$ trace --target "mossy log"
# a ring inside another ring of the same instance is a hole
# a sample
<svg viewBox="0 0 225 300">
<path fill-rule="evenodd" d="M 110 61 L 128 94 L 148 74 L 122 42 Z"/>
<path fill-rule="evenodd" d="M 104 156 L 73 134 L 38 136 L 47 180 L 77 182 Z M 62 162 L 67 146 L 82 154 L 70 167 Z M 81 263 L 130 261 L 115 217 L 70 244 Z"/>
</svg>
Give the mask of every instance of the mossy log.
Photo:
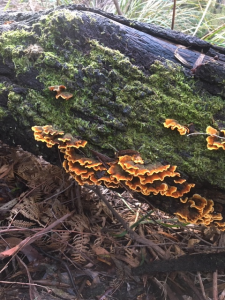
<svg viewBox="0 0 225 300">
<path fill-rule="evenodd" d="M 204 134 L 208 125 L 218 130 L 225 129 L 225 50 L 193 37 L 152 25 L 133 21 L 97 10 L 72 5 L 38 13 L 0 12 L 0 139 L 7 144 L 19 144 L 26 150 L 42 156 L 52 163 L 59 161 L 56 149 L 47 149 L 46 145 L 35 141 L 30 127 L 37 125 L 53 125 L 57 128 L 88 141 L 88 145 L 93 149 L 109 156 L 114 157 L 114 148 L 119 150 L 132 149 L 139 151 L 144 161 L 168 163 L 177 166 L 179 171 L 188 181 L 197 184 L 192 194 L 198 192 L 207 197 L 224 204 L 225 150 L 207 150 L 206 135 L 200 134 L 182 137 L 176 130 L 171 131 L 162 125 L 166 118 L 176 119 L 180 124 L 194 124 L 194 130 Z M 180 200 L 168 199 L 162 202 L 159 196 L 149 198 L 154 205 L 172 213 Z M 60 97 L 56 99 L 54 93 L 47 87 L 56 85 L 65 85 L 68 92 L 74 94 L 71 99 L 65 100 Z"/>
</svg>

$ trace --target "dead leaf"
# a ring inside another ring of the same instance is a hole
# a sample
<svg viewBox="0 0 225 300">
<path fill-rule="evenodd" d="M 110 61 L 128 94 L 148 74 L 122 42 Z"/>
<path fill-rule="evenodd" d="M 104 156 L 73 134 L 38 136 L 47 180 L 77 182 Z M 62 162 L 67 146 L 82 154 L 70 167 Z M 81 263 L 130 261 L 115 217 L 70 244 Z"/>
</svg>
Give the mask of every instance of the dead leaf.
<svg viewBox="0 0 225 300">
<path fill-rule="evenodd" d="M 175 252 L 175 256 L 180 256 L 185 254 L 185 252 L 177 245 L 173 245 L 175 251 L 173 252 Z"/>
<path fill-rule="evenodd" d="M 188 242 L 188 247 L 190 248 L 194 246 L 194 245 L 199 243 L 201 241 L 198 239 L 189 239 Z"/>
<path fill-rule="evenodd" d="M 99 246 L 97 246 L 93 245 L 92 248 L 92 249 L 96 255 L 110 255 L 110 253 L 105 249 Z"/>
</svg>

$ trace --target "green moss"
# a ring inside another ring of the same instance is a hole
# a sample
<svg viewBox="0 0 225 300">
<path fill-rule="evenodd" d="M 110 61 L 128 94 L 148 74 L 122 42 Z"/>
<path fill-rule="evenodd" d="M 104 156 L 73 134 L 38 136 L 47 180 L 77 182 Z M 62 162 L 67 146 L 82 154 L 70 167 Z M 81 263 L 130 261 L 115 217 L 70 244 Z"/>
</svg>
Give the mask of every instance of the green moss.
<svg viewBox="0 0 225 300">
<path fill-rule="evenodd" d="M 179 171 L 185 172 L 199 179 L 215 184 L 223 188 L 225 176 L 225 151 L 207 151 L 205 136 L 180 136 L 177 132 L 164 128 L 163 123 L 166 118 L 174 118 L 182 124 L 194 123 L 196 130 L 204 132 L 208 125 L 218 126 L 214 116 L 224 109 L 224 101 L 219 97 L 213 97 L 206 93 L 198 94 L 195 90 L 195 81 L 186 77 L 178 66 L 172 63 L 163 64 L 156 61 L 150 70 L 151 76 L 147 76 L 125 56 L 118 51 L 110 49 L 101 45 L 95 40 L 85 41 L 89 48 L 87 52 L 83 52 L 79 38 L 79 27 L 82 23 L 82 13 L 78 12 L 60 11 L 42 18 L 41 22 L 34 25 L 34 32 L 6 32 L 1 40 L 2 44 L 1 49 L 6 49 L 8 55 L 12 58 L 18 75 L 25 74 L 32 67 L 39 71 L 37 78 L 44 86 L 43 90 L 38 90 L 27 89 L 27 93 L 24 97 L 13 92 L 9 93 L 8 108 L 16 119 L 21 118 L 26 125 L 43 125 L 52 124 L 65 131 L 88 140 L 90 147 L 97 149 L 103 148 L 108 154 L 113 154 L 110 144 L 119 150 L 132 148 L 140 151 L 144 159 L 152 161 L 166 161 L 179 167 Z M 74 94 L 73 98 L 67 101 L 60 98 L 55 100 L 54 92 L 49 91 L 48 86 L 60 84 L 67 86 L 67 91 Z M 32 62 L 24 52 L 31 42 L 40 45 L 45 52 Z M 77 34 L 77 40 L 66 37 L 63 33 L 66 26 L 70 26 Z M 35 30 L 40 30 L 40 36 L 36 35 Z"/>
<path fill-rule="evenodd" d="M 5 109 L 0 107 L 0 120 L 4 119 L 7 115 L 7 110 Z"/>
<path fill-rule="evenodd" d="M 8 112 L 6 108 L 2 107 L 0 107 L 0 121 L 2 121 L 8 114 Z M 6 91 L 6 88 L 5 83 L 0 83 L 0 97 L 1 99 L 1 94 Z"/>
<path fill-rule="evenodd" d="M 5 59 L 11 58 L 14 63 L 15 69 L 17 73 L 23 72 L 27 71 L 30 66 L 29 61 L 26 55 L 24 55 L 23 51 L 27 46 L 28 45 L 32 43 L 33 39 L 33 33 L 28 32 L 22 29 L 23 30 L 19 30 L 3 32 L 0 38 L 0 52 L 4 58 Z"/>
</svg>

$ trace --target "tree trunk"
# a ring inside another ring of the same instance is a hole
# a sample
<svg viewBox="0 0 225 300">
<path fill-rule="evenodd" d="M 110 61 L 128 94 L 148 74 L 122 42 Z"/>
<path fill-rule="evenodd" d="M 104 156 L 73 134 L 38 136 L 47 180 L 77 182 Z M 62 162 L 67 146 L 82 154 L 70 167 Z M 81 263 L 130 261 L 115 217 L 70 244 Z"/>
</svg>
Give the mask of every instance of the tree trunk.
<svg viewBox="0 0 225 300">
<path fill-rule="evenodd" d="M 9 12 L 0 14 L 0 124 L 1 128 L 0 139 L 7 144 L 20 144 L 25 150 L 41 155 L 50 162 L 57 163 L 58 157 L 56 149 L 47 149 L 45 144 L 34 140 L 32 126 L 52 125 L 64 131 L 87 141 L 90 148 L 103 154 L 113 157 L 115 150 L 133 149 L 140 152 L 143 159 L 148 162 L 175 165 L 186 180 L 196 184 L 190 194 L 199 192 L 204 196 L 212 198 L 224 206 L 225 151 L 221 148 L 214 150 L 207 149 L 206 135 L 199 134 L 188 136 L 179 134 L 177 130 L 172 131 L 163 125 L 166 119 L 175 119 L 180 124 L 186 125 L 193 132 L 205 133 L 208 125 L 218 130 L 218 134 L 224 134 L 221 130 L 225 129 L 225 87 L 225 49 L 211 45 L 205 41 L 153 25 L 133 21 L 97 10 L 72 5 L 33 14 Z M 173 213 L 180 204 L 178 200 L 168 197 L 165 202 L 158 197 L 148 197 L 155 206 Z M 74 95 L 67 101 L 61 97 L 56 98 L 56 93 L 49 90 L 49 86 L 63 85 L 67 87 L 66 91 Z"/>
</svg>

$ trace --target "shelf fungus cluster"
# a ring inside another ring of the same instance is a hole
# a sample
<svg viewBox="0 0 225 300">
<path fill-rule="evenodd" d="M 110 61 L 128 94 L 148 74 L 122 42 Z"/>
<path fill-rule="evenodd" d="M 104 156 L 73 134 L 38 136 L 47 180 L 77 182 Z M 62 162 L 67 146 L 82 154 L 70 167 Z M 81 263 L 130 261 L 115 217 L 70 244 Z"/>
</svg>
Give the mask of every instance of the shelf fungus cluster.
<svg viewBox="0 0 225 300">
<path fill-rule="evenodd" d="M 183 222 L 187 222 L 195 224 L 204 224 L 207 226 L 215 224 L 220 230 L 225 231 L 225 222 L 222 222 L 223 218 L 222 214 L 219 212 L 215 212 L 214 201 L 212 200 L 208 200 L 198 194 L 194 194 L 191 198 L 186 197 L 185 199 L 180 198 L 180 201 L 182 204 L 177 212 L 173 214 L 177 215 L 179 220 Z"/>
<path fill-rule="evenodd" d="M 87 184 L 92 185 L 98 185 L 103 184 L 107 187 L 112 188 L 117 188 L 124 185 L 134 191 L 139 192 L 145 195 L 150 195 L 151 193 L 155 195 L 159 194 L 166 196 L 177 198 L 181 197 L 190 191 L 194 184 L 187 183 L 185 179 L 180 178 L 180 173 L 176 172 L 176 166 L 166 165 L 162 165 L 161 163 L 149 164 L 145 164 L 138 152 L 129 150 L 120 152 L 116 157 L 112 159 L 90 149 L 86 146 L 87 142 L 83 140 L 76 139 L 69 134 L 64 134 L 64 132 L 54 129 L 51 125 L 45 126 L 36 126 L 32 127 L 35 139 L 38 141 L 46 142 L 48 148 L 54 145 L 58 145 L 59 150 L 64 154 L 64 159 L 63 166 L 67 172 L 71 174 L 77 182 L 81 185 Z M 91 152 L 95 154 L 95 158 L 90 158 L 84 153 Z"/>
<path fill-rule="evenodd" d="M 180 134 L 180 135 L 184 135 L 189 133 L 190 131 L 188 127 L 189 126 L 179 124 L 176 120 L 172 119 L 166 119 L 164 123 L 163 122 L 164 126 L 164 127 L 168 128 L 172 128 L 170 129 L 173 130 L 177 129 Z"/>
<path fill-rule="evenodd" d="M 51 86 L 50 85 L 49 90 L 52 91 L 56 92 L 56 96 L 55 96 L 57 100 L 60 97 L 64 99 L 64 100 L 68 100 L 73 97 L 73 94 L 69 93 L 70 92 L 65 92 L 66 86 L 62 85 L 58 85 L 54 86 Z"/>
<path fill-rule="evenodd" d="M 217 150 L 221 147 L 224 151 L 225 149 L 225 129 L 219 131 L 210 126 L 209 125 L 206 129 L 206 134 L 210 135 L 206 138 L 207 144 L 207 148 L 210 150 Z M 171 128 L 171 130 L 177 129 L 181 136 L 182 135 L 183 135 L 195 132 L 193 123 L 192 123 L 188 125 L 180 125 L 176 120 L 172 119 L 166 119 L 164 123 L 163 122 L 165 128 Z"/>
<path fill-rule="evenodd" d="M 218 131 L 212 127 L 210 126 L 208 126 L 206 130 L 206 133 L 210 135 L 206 138 L 207 144 L 207 148 L 210 150 L 218 150 L 219 148 L 223 148 L 221 149 L 225 150 L 225 130 L 222 130 Z"/>
</svg>

